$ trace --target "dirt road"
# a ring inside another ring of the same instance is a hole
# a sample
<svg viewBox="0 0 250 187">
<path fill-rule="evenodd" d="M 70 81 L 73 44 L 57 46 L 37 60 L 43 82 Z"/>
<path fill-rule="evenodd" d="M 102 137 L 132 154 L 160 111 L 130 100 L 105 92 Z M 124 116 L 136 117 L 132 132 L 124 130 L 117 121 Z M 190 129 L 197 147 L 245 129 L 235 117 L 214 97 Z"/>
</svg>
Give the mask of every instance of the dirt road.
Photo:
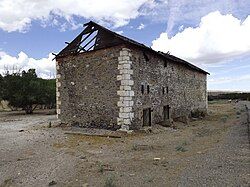
<svg viewBox="0 0 250 187">
<path fill-rule="evenodd" d="M 54 115 L 35 114 L 31 116 L 11 113 L 0 113 L 0 186 L 97 186 L 213 186 L 250 186 L 249 156 L 250 154 L 247 131 L 246 116 L 244 104 L 250 105 L 250 103 L 242 102 L 237 104 L 220 102 L 209 105 L 209 114 L 205 119 L 192 121 L 188 125 L 177 124 L 178 130 L 162 127 L 154 128 L 151 133 L 145 133 L 139 132 L 128 135 L 124 135 L 120 138 L 111 138 L 70 134 L 64 132 L 101 133 L 105 134 L 110 133 L 102 130 L 82 129 L 74 129 L 66 127 L 55 127 L 56 119 Z M 49 122 L 53 123 L 49 129 Z"/>
</svg>

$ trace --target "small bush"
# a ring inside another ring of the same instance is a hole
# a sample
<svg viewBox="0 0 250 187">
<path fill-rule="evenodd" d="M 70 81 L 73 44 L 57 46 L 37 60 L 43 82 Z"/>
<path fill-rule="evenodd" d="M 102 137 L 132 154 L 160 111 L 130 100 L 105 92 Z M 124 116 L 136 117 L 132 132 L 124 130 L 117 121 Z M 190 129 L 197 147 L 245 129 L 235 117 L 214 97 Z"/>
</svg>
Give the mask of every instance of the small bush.
<svg viewBox="0 0 250 187">
<path fill-rule="evenodd" d="M 188 145 L 188 143 L 189 142 L 185 141 L 181 144 L 184 146 Z"/>
<path fill-rule="evenodd" d="M 206 113 L 205 112 L 198 109 L 191 112 L 191 117 L 196 118 L 205 117 Z"/>
<path fill-rule="evenodd" d="M 111 176 L 106 179 L 104 187 L 115 187 L 116 186 L 114 182 L 114 178 L 115 177 Z"/>
<path fill-rule="evenodd" d="M 103 173 L 104 171 L 104 166 L 101 162 L 98 166 L 98 172 Z"/>
<path fill-rule="evenodd" d="M 176 147 L 175 146 L 176 151 L 185 152 L 187 151 L 187 149 L 181 145 L 180 145 Z"/>
<path fill-rule="evenodd" d="M 188 145 L 188 142 L 187 141 L 183 141 L 182 144 L 176 147 L 175 146 L 176 151 L 185 152 L 188 150 L 184 147 Z"/>
<path fill-rule="evenodd" d="M 237 115 L 241 115 L 241 112 L 239 111 L 236 112 Z"/>
<path fill-rule="evenodd" d="M 225 123 L 227 122 L 228 116 L 223 116 L 221 119 L 222 122 Z"/>
</svg>

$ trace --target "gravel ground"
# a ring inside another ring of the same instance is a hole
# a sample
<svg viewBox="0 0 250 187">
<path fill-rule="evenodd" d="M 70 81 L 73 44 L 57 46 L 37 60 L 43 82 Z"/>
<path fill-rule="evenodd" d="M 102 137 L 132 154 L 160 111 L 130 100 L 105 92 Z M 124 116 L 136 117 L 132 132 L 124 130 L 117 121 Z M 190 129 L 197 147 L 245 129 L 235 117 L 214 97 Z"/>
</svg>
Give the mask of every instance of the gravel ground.
<svg viewBox="0 0 250 187">
<path fill-rule="evenodd" d="M 120 138 L 110 138 L 70 134 L 64 132 L 75 132 L 99 134 L 115 134 L 104 130 L 82 129 L 54 126 L 58 123 L 55 115 L 36 114 L 32 115 L 23 115 L 19 113 L 7 112 L 0 113 L 0 187 L 15 186 L 101 186 L 114 184 L 118 186 L 213 186 L 250 186 L 249 145 L 247 132 L 246 113 L 242 111 L 245 104 L 250 106 L 250 102 L 241 102 L 237 104 L 214 104 L 210 106 L 210 115 L 205 119 L 191 122 L 189 125 L 177 124 L 178 130 L 160 127 L 153 129 L 152 133 L 137 133 L 125 135 Z M 236 115 L 237 111 L 241 111 L 241 115 Z M 50 122 L 52 122 L 52 128 L 48 128 Z"/>
<path fill-rule="evenodd" d="M 178 186 L 250 186 L 250 154 L 248 138 L 248 129 L 246 121 L 246 114 L 242 114 L 241 120 L 239 124 L 231 127 L 231 129 L 222 142 L 215 146 L 212 151 L 211 151 L 206 154 L 193 158 L 193 163 L 195 163 L 181 173 L 180 181 Z M 244 104 L 248 104 L 250 109 L 250 102 L 242 102 L 237 106 L 243 108 Z"/>
</svg>

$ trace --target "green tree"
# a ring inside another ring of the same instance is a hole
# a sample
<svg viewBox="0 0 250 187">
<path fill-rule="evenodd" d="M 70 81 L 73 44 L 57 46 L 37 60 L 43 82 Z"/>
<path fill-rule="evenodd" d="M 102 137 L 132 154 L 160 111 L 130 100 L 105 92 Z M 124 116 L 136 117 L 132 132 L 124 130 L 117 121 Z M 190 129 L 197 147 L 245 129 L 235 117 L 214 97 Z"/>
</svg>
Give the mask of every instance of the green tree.
<svg viewBox="0 0 250 187">
<path fill-rule="evenodd" d="M 27 114 L 32 114 L 34 109 L 40 104 L 43 105 L 48 105 L 52 107 L 56 106 L 55 105 L 55 80 L 49 80 L 38 78 L 36 74 L 35 69 L 30 69 L 26 72 L 27 71 L 22 71 L 22 73 L 7 74 L 4 78 L 3 93 L 3 99 L 8 100 L 10 105 L 14 107 L 21 108 L 25 110 Z"/>
</svg>

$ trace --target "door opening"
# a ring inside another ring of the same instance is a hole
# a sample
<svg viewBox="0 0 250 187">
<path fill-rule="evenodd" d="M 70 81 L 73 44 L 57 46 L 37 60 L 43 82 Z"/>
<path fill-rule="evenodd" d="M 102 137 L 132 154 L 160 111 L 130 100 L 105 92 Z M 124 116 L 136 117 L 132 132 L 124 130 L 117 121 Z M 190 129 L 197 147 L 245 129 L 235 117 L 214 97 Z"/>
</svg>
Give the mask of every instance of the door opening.
<svg viewBox="0 0 250 187">
<path fill-rule="evenodd" d="M 144 109 L 143 112 L 143 126 L 151 126 L 151 108 L 146 108 L 148 109 Z"/>
<path fill-rule="evenodd" d="M 165 106 L 163 108 L 163 115 L 164 121 L 165 121 L 169 120 L 170 116 L 170 109 L 169 105 Z"/>
</svg>

